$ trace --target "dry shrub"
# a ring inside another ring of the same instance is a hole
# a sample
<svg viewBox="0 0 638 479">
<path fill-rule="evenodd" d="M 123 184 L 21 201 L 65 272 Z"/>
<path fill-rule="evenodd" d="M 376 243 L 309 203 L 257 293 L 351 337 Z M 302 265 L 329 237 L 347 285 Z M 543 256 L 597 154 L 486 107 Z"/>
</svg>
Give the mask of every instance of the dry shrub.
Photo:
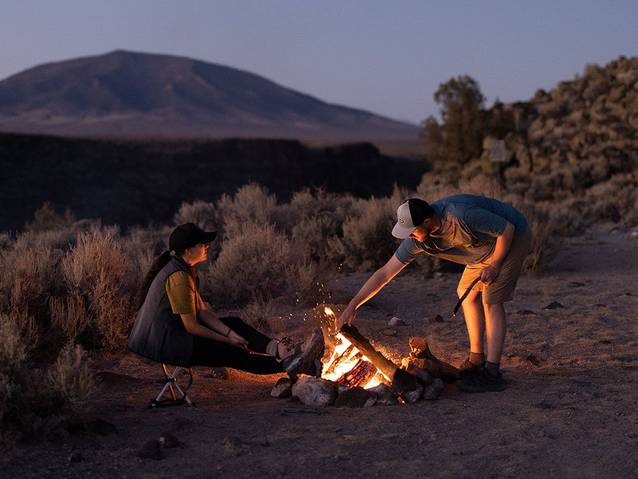
<svg viewBox="0 0 638 479">
<path fill-rule="evenodd" d="M 9 314 L 5 313 L 0 313 L 0 369 L 19 367 L 28 360 L 28 354 L 37 341 L 37 328 L 32 318 L 23 313 L 14 313 Z"/>
<path fill-rule="evenodd" d="M 330 276 L 327 271 L 318 264 L 310 260 L 292 261 L 286 268 L 286 280 L 288 287 L 288 292 L 295 297 L 295 304 L 309 305 L 314 305 L 325 302 L 330 295 L 327 285 L 328 280 Z"/>
<path fill-rule="evenodd" d="M 66 297 L 52 297 L 49 302 L 51 321 L 53 325 L 61 329 L 68 340 L 73 342 L 83 334 L 89 326 L 89 316 L 84 298 L 77 291 L 71 293 Z"/>
<path fill-rule="evenodd" d="M 130 295 L 135 297 L 141 288 L 146 274 L 149 270 L 156 255 L 157 256 L 167 249 L 164 243 L 163 238 L 167 236 L 165 231 L 156 229 L 149 229 L 135 228 L 130 231 L 128 235 L 120 240 L 122 246 L 122 250 L 126 255 L 128 264 L 127 273 L 127 278 L 128 288 Z"/>
<path fill-rule="evenodd" d="M 256 297 L 242 309 L 242 319 L 260 331 L 268 333 L 271 330 L 270 325 L 270 320 L 276 315 L 276 308 L 271 298 L 267 297 Z"/>
<path fill-rule="evenodd" d="M 34 220 L 25 225 L 24 231 L 29 232 L 40 232 L 53 230 L 58 231 L 69 227 L 75 222 L 75 218 L 72 212 L 68 209 L 66 209 L 63 215 L 56 212 L 51 204 L 48 201 L 43 203 L 41 207 L 34 212 Z"/>
<path fill-rule="evenodd" d="M 528 203 L 515 205 L 526 217 L 533 236 L 532 250 L 525 262 L 524 270 L 540 273 L 546 271 L 559 252 L 565 237 L 578 231 L 582 228 L 582 224 L 579 220 L 579 215 L 567 208 L 563 209 L 552 203 L 545 202 L 536 204 Z"/>
<path fill-rule="evenodd" d="M 23 311 L 41 320 L 48 314 L 48 299 L 56 290 L 59 284 L 59 275 L 55 266 L 61 253 L 51 247 L 47 239 L 38 234 L 26 233 L 19 236 L 12 247 L 1 258 L 3 273 L 0 277 L 0 291 L 4 300 L 1 306 L 4 311 Z"/>
<path fill-rule="evenodd" d="M 300 258 L 308 258 L 316 262 L 329 260 L 330 251 L 329 240 L 343 236 L 342 226 L 347 217 L 354 214 L 353 208 L 354 200 L 351 196 L 344 196 L 329 194 L 322 190 L 304 190 L 293 195 L 290 206 L 294 213 L 294 224 L 291 230 L 292 246 L 296 256 Z"/>
<path fill-rule="evenodd" d="M 131 324 L 134 310 L 134 297 L 135 291 L 131 291 L 129 266 L 116 230 L 107 228 L 103 230 L 94 230 L 79 235 L 76 246 L 69 251 L 62 261 L 62 271 L 70 294 L 82 297 L 86 305 L 89 327 L 85 329 L 86 335 L 81 341 L 90 348 L 101 347 L 112 350 L 123 349 L 125 342 L 125 336 Z"/>
<path fill-rule="evenodd" d="M 243 234 L 229 238 L 223 244 L 220 256 L 205 276 L 205 291 L 211 294 L 216 304 L 244 304 L 256 297 L 275 297 L 285 292 L 286 286 L 286 269 L 290 260 L 290 242 L 286 236 L 275 231 L 272 225 L 249 223 L 242 226 Z"/>
<path fill-rule="evenodd" d="M 500 200 L 504 197 L 504 191 L 502 186 L 497 178 L 483 174 L 479 174 L 463 180 L 459 183 L 459 190 L 466 194 L 480 195 Z"/>
<path fill-rule="evenodd" d="M 86 401 L 95 391 L 97 387 L 94 377 L 90 371 L 87 363 L 85 359 L 85 353 L 80 346 L 69 343 L 60 353 L 56 361 L 48 371 L 48 378 L 55 391 L 69 403 L 76 407 L 82 407 Z"/>
<path fill-rule="evenodd" d="M 268 193 L 267 189 L 254 183 L 251 183 L 240 188 L 232 198 L 224 194 L 220 199 L 217 205 L 223 218 L 224 238 L 233 238 L 244 233 L 244 226 L 256 224 L 261 226 L 270 224 L 277 207 L 276 197 Z"/>
<path fill-rule="evenodd" d="M 417 187 L 416 196 L 421 198 L 429 202 L 433 202 L 444 197 L 460 193 L 459 188 L 453 185 L 452 182 L 441 176 L 430 173 L 423 174 L 420 184 Z"/>
<path fill-rule="evenodd" d="M 219 231 L 221 219 L 218 211 L 213 203 L 197 200 L 191 203 L 183 202 L 177 212 L 174 216 L 173 221 L 175 225 L 187 223 L 193 223 L 197 225 L 201 228 L 208 231 Z"/>
<path fill-rule="evenodd" d="M 344 267 L 353 270 L 368 271 L 384 264 L 392 255 L 397 247 L 397 242 L 391 234 L 395 221 L 395 213 L 396 207 L 400 202 L 391 198 L 374 199 L 358 201 L 356 207 L 358 211 L 357 215 L 347 218 L 343 224 L 343 238 L 337 238 L 330 242 L 333 258 L 342 263 Z"/>
<path fill-rule="evenodd" d="M 58 432 L 65 421 L 77 412 L 75 407 L 88 397 L 94 387 L 94 383 L 80 352 L 69 353 L 67 349 L 50 370 L 35 368 L 28 361 L 29 352 L 35 341 L 33 328 L 28 326 L 30 321 L 24 317 L 0 314 L 0 393 L 0 443 L 10 444 L 23 440 L 47 438 Z"/>
<path fill-rule="evenodd" d="M 638 203 L 638 174 L 634 173 L 628 174 L 619 174 L 612 176 L 609 181 L 595 185 L 587 191 L 583 203 L 583 214 L 589 221 L 594 222 L 598 221 L 607 222 L 618 222 L 627 225 L 631 225 L 635 223 L 638 218 L 638 211 L 636 207 Z"/>
</svg>

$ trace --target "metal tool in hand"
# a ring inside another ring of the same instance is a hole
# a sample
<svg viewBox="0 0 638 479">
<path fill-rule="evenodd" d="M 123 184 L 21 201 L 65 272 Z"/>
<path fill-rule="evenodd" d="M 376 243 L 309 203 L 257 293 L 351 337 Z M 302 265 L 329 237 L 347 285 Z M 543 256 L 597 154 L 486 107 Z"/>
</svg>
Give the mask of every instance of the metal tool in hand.
<svg viewBox="0 0 638 479">
<path fill-rule="evenodd" d="M 463 302 L 469 294 L 475 285 L 480 281 L 480 277 L 479 277 L 475 279 L 474 279 L 459 299 L 453 311 L 453 317 L 455 317 Z"/>
</svg>

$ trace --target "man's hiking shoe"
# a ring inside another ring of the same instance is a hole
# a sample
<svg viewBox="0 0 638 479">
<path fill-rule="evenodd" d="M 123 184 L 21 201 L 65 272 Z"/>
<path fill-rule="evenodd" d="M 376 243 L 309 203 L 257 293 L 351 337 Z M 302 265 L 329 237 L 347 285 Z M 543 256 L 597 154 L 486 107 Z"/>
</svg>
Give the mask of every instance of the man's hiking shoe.
<svg viewBox="0 0 638 479">
<path fill-rule="evenodd" d="M 461 379 L 474 377 L 480 374 L 482 369 L 484 368 L 484 363 L 478 365 L 471 362 L 468 356 L 460 365 L 458 368 L 459 370 L 459 375 Z"/>
<path fill-rule="evenodd" d="M 303 345 L 301 353 L 284 360 L 284 367 L 289 376 L 294 380 L 300 374 L 304 374 L 317 377 L 321 377 L 322 367 L 321 359 L 324 353 L 324 340 L 322 331 L 319 327 L 313 334 L 311 338 Z"/>
<path fill-rule="evenodd" d="M 507 387 L 502 375 L 500 372 L 495 376 L 489 373 L 486 368 L 482 368 L 480 372 L 475 376 L 462 378 L 457 387 L 462 391 L 470 393 L 495 392 L 503 391 Z"/>
</svg>

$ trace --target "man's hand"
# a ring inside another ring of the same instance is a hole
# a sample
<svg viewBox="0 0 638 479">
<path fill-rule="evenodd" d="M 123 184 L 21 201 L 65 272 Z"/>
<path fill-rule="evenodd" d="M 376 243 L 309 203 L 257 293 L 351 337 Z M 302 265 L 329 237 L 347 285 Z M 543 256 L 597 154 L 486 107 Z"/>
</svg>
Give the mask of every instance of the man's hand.
<svg viewBox="0 0 638 479">
<path fill-rule="evenodd" d="M 228 335 L 228 339 L 229 343 L 235 346 L 242 348 L 247 349 L 248 345 L 248 342 L 244 338 L 233 331 L 231 330 Z"/>
<path fill-rule="evenodd" d="M 335 322 L 335 327 L 337 331 L 340 331 L 342 327 L 346 324 L 351 325 L 355 318 L 356 312 L 355 308 L 348 305 L 348 307 L 344 310 L 340 316 Z"/>
<path fill-rule="evenodd" d="M 495 263 L 485 267 L 481 272 L 480 277 L 481 281 L 489 285 L 495 281 L 500 271 L 500 264 Z"/>
</svg>

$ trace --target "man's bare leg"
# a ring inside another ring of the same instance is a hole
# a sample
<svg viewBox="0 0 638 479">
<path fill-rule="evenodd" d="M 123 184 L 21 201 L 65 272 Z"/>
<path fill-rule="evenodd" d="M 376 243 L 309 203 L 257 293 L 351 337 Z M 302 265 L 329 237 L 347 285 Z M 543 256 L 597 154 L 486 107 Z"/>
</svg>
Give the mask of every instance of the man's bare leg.
<svg viewBox="0 0 638 479">
<path fill-rule="evenodd" d="M 470 344 L 470 351 L 473 353 L 484 353 L 485 323 L 484 310 L 479 291 L 471 291 L 463 303 L 462 307 Z"/>
<path fill-rule="evenodd" d="M 478 375 L 467 377 L 460 382 L 458 386 L 462 391 L 474 393 L 502 391 L 507 387 L 500 372 L 500 359 L 503 348 L 506 330 L 506 316 L 503 304 L 483 304 L 485 319 L 485 328 L 487 348 L 487 360 L 484 367 Z"/>
<path fill-rule="evenodd" d="M 499 365 L 503 348 L 506 332 L 506 314 L 503 304 L 484 304 L 486 330 L 487 348 L 487 362 L 494 364 Z"/>
</svg>

